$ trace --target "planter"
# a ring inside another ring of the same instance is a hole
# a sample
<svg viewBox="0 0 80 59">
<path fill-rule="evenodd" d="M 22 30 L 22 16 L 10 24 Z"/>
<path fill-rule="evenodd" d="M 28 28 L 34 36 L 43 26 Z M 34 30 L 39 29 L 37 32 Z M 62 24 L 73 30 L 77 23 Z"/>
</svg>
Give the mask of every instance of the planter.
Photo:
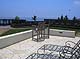
<svg viewBox="0 0 80 59">
<path fill-rule="evenodd" d="M 73 37 L 74 39 L 75 35 L 75 31 L 63 30 L 51 29 L 50 30 L 50 35 L 59 36 L 69 37 Z"/>
</svg>

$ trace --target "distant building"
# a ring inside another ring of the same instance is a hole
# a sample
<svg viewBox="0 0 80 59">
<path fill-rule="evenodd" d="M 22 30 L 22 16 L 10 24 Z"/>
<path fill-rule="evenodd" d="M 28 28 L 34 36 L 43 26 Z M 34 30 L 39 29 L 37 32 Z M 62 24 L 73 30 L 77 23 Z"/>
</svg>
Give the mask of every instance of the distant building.
<svg viewBox="0 0 80 59">
<path fill-rule="evenodd" d="M 9 25 L 13 22 L 11 21 L 15 19 L 13 19 L 0 19 L 0 25 Z"/>
<path fill-rule="evenodd" d="M 0 26 L 9 25 L 13 24 L 11 23 L 16 19 L 0 19 Z M 25 19 L 20 19 L 20 21 L 23 20 Z"/>
</svg>

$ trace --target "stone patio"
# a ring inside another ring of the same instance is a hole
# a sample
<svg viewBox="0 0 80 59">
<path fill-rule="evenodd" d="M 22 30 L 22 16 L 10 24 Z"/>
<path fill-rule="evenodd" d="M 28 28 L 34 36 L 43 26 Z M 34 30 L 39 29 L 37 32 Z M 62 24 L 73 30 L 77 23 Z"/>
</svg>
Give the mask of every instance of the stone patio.
<svg viewBox="0 0 80 59">
<path fill-rule="evenodd" d="M 54 36 L 50 36 L 50 38 L 49 39 L 45 39 L 45 41 L 39 42 L 32 41 L 32 38 L 25 40 L 20 42 L 7 47 L 2 49 L 0 49 L 0 59 L 24 59 L 30 55 L 30 54 L 35 53 L 37 52 L 38 48 L 39 48 L 45 44 L 49 44 L 58 45 L 64 46 L 66 41 L 72 41 L 76 43 L 79 39 L 80 41 L 80 37 L 71 38 L 67 37 Z"/>
</svg>

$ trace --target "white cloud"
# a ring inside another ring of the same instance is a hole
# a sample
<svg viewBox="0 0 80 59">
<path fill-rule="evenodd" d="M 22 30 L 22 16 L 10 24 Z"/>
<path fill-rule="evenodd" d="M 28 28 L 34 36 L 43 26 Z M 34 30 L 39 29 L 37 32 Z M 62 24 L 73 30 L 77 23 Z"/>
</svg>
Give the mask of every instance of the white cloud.
<svg viewBox="0 0 80 59">
<path fill-rule="evenodd" d="M 75 0 L 74 3 L 76 5 L 80 5 L 80 0 Z"/>
</svg>

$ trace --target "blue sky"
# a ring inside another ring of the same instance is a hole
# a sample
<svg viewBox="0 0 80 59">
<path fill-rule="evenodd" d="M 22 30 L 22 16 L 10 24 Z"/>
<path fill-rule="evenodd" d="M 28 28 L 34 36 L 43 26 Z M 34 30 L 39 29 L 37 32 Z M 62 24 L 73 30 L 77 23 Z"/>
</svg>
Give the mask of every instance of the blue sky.
<svg viewBox="0 0 80 59">
<path fill-rule="evenodd" d="M 34 15 L 39 16 L 37 17 L 44 18 L 42 17 L 47 18 L 57 18 L 57 17 L 62 15 L 66 15 L 70 18 L 73 18 L 71 17 L 75 16 L 79 18 L 80 18 L 80 0 L 0 0 L 0 17 L 13 17 L 17 16 L 22 17 L 32 17 Z"/>
</svg>

